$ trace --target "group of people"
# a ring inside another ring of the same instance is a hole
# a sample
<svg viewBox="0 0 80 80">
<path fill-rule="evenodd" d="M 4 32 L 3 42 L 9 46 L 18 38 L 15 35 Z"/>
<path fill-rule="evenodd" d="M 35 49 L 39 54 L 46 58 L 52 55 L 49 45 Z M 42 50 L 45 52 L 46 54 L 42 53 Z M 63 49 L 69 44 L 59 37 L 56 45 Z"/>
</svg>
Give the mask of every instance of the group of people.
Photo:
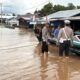
<svg viewBox="0 0 80 80">
<path fill-rule="evenodd" d="M 70 56 L 69 55 L 69 49 L 71 45 L 72 47 L 72 41 L 73 43 L 72 39 L 73 41 L 73 30 L 71 29 L 70 22 L 69 20 L 65 20 L 64 22 L 64 26 L 63 26 L 58 29 L 59 28 L 55 29 L 54 34 L 54 35 L 57 39 L 57 44 L 59 47 L 59 56 L 61 56 L 61 57 L 65 54 L 66 57 Z M 35 33 L 39 32 L 37 33 L 40 35 L 37 35 L 38 40 L 41 42 L 42 42 L 42 48 L 41 46 L 42 54 L 43 56 L 45 52 L 46 55 L 48 55 L 48 37 L 49 33 L 48 35 L 49 31 L 49 24 L 45 24 L 45 26 L 44 27 L 39 29 L 38 27 L 38 32 L 35 28 Z"/>
</svg>

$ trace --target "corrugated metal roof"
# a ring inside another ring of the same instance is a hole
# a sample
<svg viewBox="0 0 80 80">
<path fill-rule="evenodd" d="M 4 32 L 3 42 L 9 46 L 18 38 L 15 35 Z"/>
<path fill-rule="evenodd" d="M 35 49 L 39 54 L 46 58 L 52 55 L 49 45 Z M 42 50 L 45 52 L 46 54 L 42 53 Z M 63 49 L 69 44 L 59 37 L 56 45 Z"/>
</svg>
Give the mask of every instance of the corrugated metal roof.
<svg viewBox="0 0 80 80">
<path fill-rule="evenodd" d="M 4 19 L 9 19 L 15 17 L 13 16 L 3 16 L 1 17 L 0 15 L 0 20 L 1 18 Z"/>
<path fill-rule="evenodd" d="M 71 10 L 59 11 L 55 13 L 48 15 L 49 20 L 51 18 L 63 18 L 68 17 L 72 17 L 78 14 L 80 14 L 80 9 L 74 9 L 76 10 Z"/>
<path fill-rule="evenodd" d="M 69 20 L 80 20 L 80 16 L 76 17 L 74 17 L 62 18 L 59 20 L 66 20 L 64 19 Z"/>
</svg>

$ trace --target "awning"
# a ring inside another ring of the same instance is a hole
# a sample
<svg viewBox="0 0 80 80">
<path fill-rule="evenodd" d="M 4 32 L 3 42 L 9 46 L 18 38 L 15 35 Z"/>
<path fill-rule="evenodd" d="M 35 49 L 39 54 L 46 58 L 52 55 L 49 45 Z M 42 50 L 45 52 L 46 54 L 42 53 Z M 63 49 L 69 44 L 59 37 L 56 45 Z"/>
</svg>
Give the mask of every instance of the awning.
<svg viewBox="0 0 80 80">
<path fill-rule="evenodd" d="M 30 24 L 37 24 L 37 22 L 30 22 Z"/>
</svg>

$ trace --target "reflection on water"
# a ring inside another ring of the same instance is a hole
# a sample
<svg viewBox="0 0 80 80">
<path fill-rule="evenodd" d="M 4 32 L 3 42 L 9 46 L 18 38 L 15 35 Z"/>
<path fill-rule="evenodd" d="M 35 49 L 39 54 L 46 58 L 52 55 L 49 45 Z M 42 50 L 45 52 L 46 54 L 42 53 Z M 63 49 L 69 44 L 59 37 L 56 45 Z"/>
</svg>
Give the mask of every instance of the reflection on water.
<svg viewBox="0 0 80 80">
<path fill-rule="evenodd" d="M 58 56 L 58 48 L 52 45 L 49 46 L 49 53 L 48 58 L 45 54 L 45 56 L 40 56 L 41 50 L 41 44 L 38 44 L 38 42 L 35 36 L 34 35 L 33 31 L 24 29 L 19 28 L 21 29 L 15 28 L 16 29 L 0 28 L 0 80 L 80 80 L 80 58 L 74 55 L 71 55 L 68 61 L 67 59 L 64 60 L 60 60 Z"/>
<path fill-rule="evenodd" d="M 67 74 L 69 74 L 68 70 L 69 72 L 68 67 L 69 69 L 68 64 L 69 63 L 67 59 L 65 59 L 63 63 L 61 60 L 58 64 L 58 72 L 59 80 L 69 80 L 69 75 Z"/>
<path fill-rule="evenodd" d="M 41 79 L 43 80 L 49 75 L 46 74 L 47 70 L 47 65 L 48 67 L 47 63 L 48 61 L 47 60 L 48 58 L 43 56 L 41 58 L 40 56 L 41 64 Z"/>
</svg>

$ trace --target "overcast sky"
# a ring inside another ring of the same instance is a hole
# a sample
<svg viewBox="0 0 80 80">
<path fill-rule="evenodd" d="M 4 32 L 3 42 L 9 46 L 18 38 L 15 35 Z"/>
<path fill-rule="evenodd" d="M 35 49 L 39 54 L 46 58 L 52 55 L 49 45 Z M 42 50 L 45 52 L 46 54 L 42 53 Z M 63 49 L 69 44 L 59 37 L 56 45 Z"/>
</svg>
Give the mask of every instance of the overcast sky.
<svg viewBox="0 0 80 80">
<path fill-rule="evenodd" d="M 43 6 L 49 2 L 52 2 L 54 4 L 52 5 L 58 4 L 65 5 L 65 6 L 69 3 L 73 3 L 75 5 L 80 5 L 80 0 L 0 0 L 0 2 L 4 3 L 3 4 L 3 8 L 5 12 L 11 12 L 22 13 L 20 14 L 29 12 L 33 13 L 37 8 L 37 10 L 42 8 Z"/>
</svg>

